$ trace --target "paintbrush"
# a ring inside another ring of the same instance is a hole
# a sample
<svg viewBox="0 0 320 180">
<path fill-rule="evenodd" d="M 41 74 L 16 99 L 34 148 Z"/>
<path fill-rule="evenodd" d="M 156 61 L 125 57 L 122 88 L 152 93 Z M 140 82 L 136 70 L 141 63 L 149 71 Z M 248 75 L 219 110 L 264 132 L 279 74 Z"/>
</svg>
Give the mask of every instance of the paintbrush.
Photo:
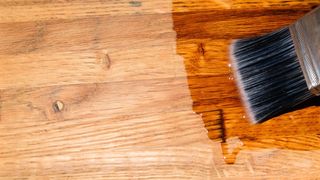
<svg viewBox="0 0 320 180">
<path fill-rule="evenodd" d="M 307 14 L 292 25 L 262 36 L 236 40 L 231 44 L 231 64 L 241 97 L 250 120 L 254 123 L 260 123 L 267 120 L 287 112 L 304 102 L 313 98 L 320 94 L 320 6 Z"/>
</svg>

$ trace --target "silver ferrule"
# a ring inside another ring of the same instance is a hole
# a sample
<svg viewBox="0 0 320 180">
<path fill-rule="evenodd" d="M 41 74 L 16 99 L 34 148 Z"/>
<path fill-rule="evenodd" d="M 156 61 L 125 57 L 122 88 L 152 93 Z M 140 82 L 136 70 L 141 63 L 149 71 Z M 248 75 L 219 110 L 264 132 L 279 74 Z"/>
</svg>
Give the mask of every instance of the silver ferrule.
<svg viewBox="0 0 320 180">
<path fill-rule="evenodd" d="M 311 92 L 316 95 L 320 95 L 320 7 L 318 7 L 300 19 L 289 27 L 290 31 L 294 44 L 297 56 L 299 60 L 300 64 L 302 70 L 308 87 Z"/>
</svg>

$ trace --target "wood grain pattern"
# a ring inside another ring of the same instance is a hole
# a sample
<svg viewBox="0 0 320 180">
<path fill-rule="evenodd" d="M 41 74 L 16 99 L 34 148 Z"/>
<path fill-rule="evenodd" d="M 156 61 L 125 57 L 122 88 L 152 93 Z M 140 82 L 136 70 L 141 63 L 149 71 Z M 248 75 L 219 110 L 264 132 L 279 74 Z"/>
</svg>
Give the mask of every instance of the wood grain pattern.
<svg viewBox="0 0 320 180">
<path fill-rule="evenodd" d="M 108 15 L 121 15 L 144 14 L 156 14 L 178 12 L 190 12 L 205 11 L 227 9 L 308 9 L 312 6 L 319 5 L 317 0 L 296 1 L 278 0 L 280 1 L 270 0 L 265 1 L 253 0 L 248 0 L 244 1 L 240 0 L 193 0 L 187 2 L 183 0 L 176 0 L 172 2 L 168 0 L 164 1 L 157 1 L 143 0 L 139 1 L 125 0 L 118 1 L 116 0 L 90 0 L 86 1 L 80 0 L 63 0 L 59 1 L 45 0 L 30 0 L 26 1 L 22 0 L 2 0 L 0 4 L 0 22 L 17 22 L 38 21 L 58 19 L 75 19 Z"/>
<path fill-rule="evenodd" d="M 116 81 L 124 81 L 171 77 L 177 76 L 183 67 L 179 66 L 180 61 L 174 62 L 178 57 L 174 55 L 175 43 L 175 34 L 172 29 L 172 23 L 169 15 L 163 15 L 159 16 L 153 15 L 131 15 L 133 16 L 109 17 L 104 17 L 92 18 L 68 21 L 58 21 L 22 23 L 4 23 L 1 27 L 3 36 L 3 40 L 0 44 L 2 53 L 0 57 L 7 60 L 0 62 L 0 76 L 5 77 L 0 79 L 0 89 L 26 87 L 49 86 L 55 85 L 89 83 L 98 83 Z M 161 61 L 153 61 L 154 58 L 171 59 L 172 65 L 168 67 L 164 66 Z M 15 31 L 22 28 L 24 31 Z M 142 67 L 145 71 L 140 71 Z"/>
<path fill-rule="evenodd" d="M 0 179 L 213 179 L 217 178 L 264 179 L 315 179 L 320 176 L 320 120 L 318 103 L 312 102 L 307 107 L 285 114 L 259 125 L 248 124 L 229 66 L 229 44 L 233 39 L 262 34 L 290 24 L 309 10 L 320 4 L 317 0 L 296 1 L 272 0 L 263 1 L 253 0 L 164 0 L 160 1 L 142 0 L 63 0 L 59 1 L 43 0 L 0 0 Z"/>
</svg>

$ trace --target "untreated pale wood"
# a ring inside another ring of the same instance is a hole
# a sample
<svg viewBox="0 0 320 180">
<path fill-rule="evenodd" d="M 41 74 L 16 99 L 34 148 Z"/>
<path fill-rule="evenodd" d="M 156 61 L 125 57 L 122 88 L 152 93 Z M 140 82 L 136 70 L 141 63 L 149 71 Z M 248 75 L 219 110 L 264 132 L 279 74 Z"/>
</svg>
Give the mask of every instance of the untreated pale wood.
<svg viewBox="0 0 320 180">
<path fill-rule="evenodd" d="M 319 107 L 313 102 L 307 107 L 285 114 L 259 125 L 250 124 L 244 112 L 229 66 L 229 45 L 233 39 L 262 34 L 290 24 L 320 3 L 315 0 L 300 1 L 214 0 L 188 1 L 184 0 L 142 1 L 121 0 L 117 1 L 89 0 L 58 1 L 42 0 L 0 0 L 0 178 L 5 179 L 182 179 L 249 178 L 281 179 L 295 176 L 298 180 L 317 178 L 320 173 L 320 126 Z"/>
<path fill-rule="evenodd" d="M 5 77 L 0 79 L 0 89 L 26 87 L 47 86 L 69 84 L 92 83 L 97 83 L 115 81 L 124 81 L 170 77 L 181 75 L 183 67 L 179 65 L 179 57 L 174 55 L 175 43 L 175 34 L 172 28 L 172 24 L 171 15 L 131 15 L 133 16 L 109 17 L 101 17 L 68 21 L 58 21 L 19 23 L 5 23 L 1 25 L 1 36 L 3 40 L 0 44 L 2 53 L 0 58 L 7 61 L 0 61 L 0 76 Z M 169 59 L 172 63 L 171 66 L 164 66 L 163 61 L 154 61 L 154 59 L 163 59 Z"/>
</svg>

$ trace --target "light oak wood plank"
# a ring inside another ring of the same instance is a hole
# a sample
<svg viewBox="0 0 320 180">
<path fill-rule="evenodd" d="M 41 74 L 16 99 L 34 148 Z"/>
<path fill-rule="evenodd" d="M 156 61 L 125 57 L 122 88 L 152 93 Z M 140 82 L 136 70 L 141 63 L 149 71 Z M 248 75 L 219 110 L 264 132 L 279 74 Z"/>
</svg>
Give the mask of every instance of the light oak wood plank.
<svg viewBox="0 0 320 180">
<path fill-rule="evenodd" d="M 238 136 L 242 142 L 240 153 L 237 158 L 236 164 L 225 166 L 222 156 L 222 151 L 219 147 L 221 129 L 221 125 L 212 123 L 221 119 L 218 109 L 203 113 L 201 117 L 193 113 L 186 80 L 182 78 L 170 80 L 152 80 L 140 82 L 141 86 L 134 86 L 132 82 L 128 83 L 124 82 L 93 85 L 75 85 L 69 86 L 12 90 L 2 91 L 1 141 L 6 144 L 6 148 L 0 150 L 1 158 L 5 162 L 11 162 L 13 157 L 23 163 L 13 167 L 9 166 L 6 168 L 14 168 L 30 175 L 39 176 L 43 172 L 50 174 L 59 174 L 68 172 L 72 176 L 77 175 L 77 167 L 72 163 L 86 162 L 88 167 L 85 172 L 91 173 L 96 172 L 98 177 L 101 170 L 109 170 L 117 166 L 101 160 L 109 159 L 113 162 L 118 162 L 121 169 L 129 169 L 122 160 L 118 160 L 110 154 L 116 149 L 125 150 L 120 154 L 127 158 L 126 152 L 132 154 L 132 158 L 136 157 L 135 166 L 131 168 L 133 174 L 143 177 L 151 169 L 138 170 L 139 163 L 144 164 L 140 166 L 154 167 L 145 161 L 158 155 L 143 156 L 138 158 L 133 152 L 145 155 L 148 148 L 160 147 L 156 151 L 161 152 L 163 148 L 171 147 L 182 159 L 180 150 L 175 148 L 189 149 L 189 153 L 200 153 L 197 150 L 206 151 L 203 155 L 207 158 L 213 155 L 214 161 L 202 167 L 202 169 L 211 167 L 208 173 L 201 173 L 195 178 L 217 176 L 228 177 L 237 176 L 241 177 L 271 175 L 265 173 L 267 164 L 268 171 L 275 175 L 285 174 L 276 167 L 285 160 L 291 162 L 307 161 L 313 166 L 302 163 L 295 166 L 289 163 L 283 166 L 288 168 L 288 174 L 296 172 L 297 168 L 304 171 L 316 172 L 319 167 L 318 144 L 319 138 L 311 133 L 307 136 L 300 134 L 293 135 L 287 132 L 273 136 L 266 137 L 248 133 L 244 136 Z M 166 160 L 166 168 L 180 169 L 179 164 Z M 57 100 L 63 102 L 63 108 L 57 112 L 52 105 Z M 53 173 L 49 168 L 43 168 L 49 162 L 64 169 L 59 170 L 55 168 Z M 232 142 L 227 140 L 237 135 L 226 133 L 227 145 L 232 146 Z M 27 171 L 19 168 L 35 166 L 35 171 Z M 92 162 L 94 158 L 101 161 L 98 165 Z M 191 163 L 188 161 L 182 166 L 188 168 Z M 210 132 L 217 132 L 215 137 L 210 136 Z M 159 165 L 158 158 L 151 162 Z M 176 102 L 168 104 L 164 103 L 172 100 Z M 60 165 L 67 161 L 67 167 Z M 4 168 L 3 173 L 8 173 L 8 169 Z M 76 159 L 83 156 L 90 157 L 82 159 Z M 143 152 L 134 148 L 143 148 Z M 314 151 L 311 160 L 310 151 Z M 213 145 L 208 136 L 214 140 Z M 264 131 L 270 135 L 275 133 Z M 141 106 L 145 107 L 142 114 Z M 8 175 L 16 176 L 15 172 Z M 123 177 L 131 176 L 126 173 Z M 307 128 L 300 124 L 300 128 Z M 227 125 L 227 132 L 231 130 Z M 119 107 L 113 107 L 118 103 Z M 241 127 L 235 126 L 235 130 Z M 107 158 L 102 154 L 108 154 Z M 254 174 L 250 170 L 254 168 Z M 195 160 L 191 162 L 198 164 Z M 191 149 L 196 148 L 196 152 Z"/>
<path fill-rule="evenodd" d="M 223 71 L 226 69 L 217 67 L 209 69 L 208 63 L 212 63 L 213 58 L 217 65 L 225 65 L 219 59 L 225 59 L 229 55 L 221 52 L 228 48 L 229 40 L 213 41 L 211 39 L 220 39 L 226 36 L 233 38 L 230 34 L 237 34 L 233 31 L 238 26 L 245 26 L 241 22 L 245 22 L 249 28 L 244 33 L 238 32 L 239 36 L 250 35 L 272 30 L 290 22 L 300 16 L 302 12 L 298 12 L 290 19 L 283 20 L 273 25 L 268 22 L 277 17 L 278 15 L 269 16 L 265 13 L 255 15 L 258 19 L 253 18 L 249 15 L 241 16 L 241 12 L 236 12 L 235 16 L 240 15 L 239 20 L 235 19 L 226 20 L 220 19 L 224 13 L 234 14 L 232 11 L 214 13 L 211 15 L 219 18 L 200 20 L 206 22 L 206 26 L 201 26 L 206 33 L 196 33 L 197 29 L 187 27 L 179 22 L 186 22 L 187 18 L 196 20 L 200 17 L 207 17 L 202 14 L 179 16 L 174 16 L 174 28 L 170 15 L 139 15 L 112 17 L 103 17 L 75 20 L 40 22 L 14 23 L 4 23 L 0 25 L 0 33 L 4 37 L 0 44 L 0 50 L 2 50 L 0 65 L 0 76 L 5 77 L 0 79 L 0 89 L 27 87 L 49 86 L 54 85 L 107 82 L 180 76 L 184 75 L 182 60 L 176 53 L 176 45 L 180 54 L 188 56 L 189 48 L 184 45 L 196 47 L 197 55 L 192 59 L 186 61 L 186 70 L 204 74 L 211 71 Z M 198 44 L 186 44 L 179 39 L 193 38 L 193 34 L 200 37 L 211 37 L 210 39 L 198 40 Z M 259 27 L 267 27 L 267 30 L 253 25 L 260 17 L 264 23 Z M 231 31 L 221 36 L 221 27 L 229 26 Z M 279 18 L 283 17 L 288 11 L 279 11 Z M 175 30 L 177 31 L 178 45 L 175 41 L 176 36 Z M 162 61 L 166 61 L 170 66 L 166 65 Z M 154 62 L 153 59 L 162 59 Z M 256 32 L 249 31 L 254 28 Z M 257 10 L 250 13 L 256 14 Z M 197 21 L 190 24 L 196 25 Z M 206 46 L 212 48 L 206 50 Z M 206 53 L 206 60 L 203 53 Z M 15 31 L 19 29 L 24 31 Z M 196 26 L 186 25 L 192 27 Z"/>
<path fill-rule="evenodd" d="M 12 177 L 19 176 L 39 177 L 44 174 L 58 177 L 66 173 L 75 176 L 86 178 L 90 173 L 94 177 L 101 175 L 105 172 L 119 172 L 120 174 L 103 174 L 108 178 L 124 177 L 167 178 L 171 177 L 182 178 L 190 177 L 205 178 L 217 176 L 212 159 L 208 158 L 212 156 L 211 144 L 208 138 L 200 116 L 193 112 L 187 83 L 185 78 L 122 82 L 106 84 L 78 85 L 10 90 L 3 91 L 1 95 L 1 121 L 0 140 L 5 148 L 0 149 L 0 176 Z M 53 104 L 58 101 L 62 104 L 57 107 Z M 188 158 L 191 154 L 193 158 Z"/>
<path fill-rule="evenodd" d="M 0 89 L 45 86 L 68 84 L 95 83 L 159 78 L 181 76 L 185 76 L 183 62 L 180 57 L 175 54 L 175 33 L 172 28 L 172 21 L 169 16 L 165 15 L 161 16 L 153 15 L 144 16 L 138 15 L 127 17 L 106 17 L 94 19 L 86 19 L 73 21 L 51 22 L 44 24 L 35 23 L 5 24 L 0 25 L 1 33 L 4 37 L 0 48 L 3 52 L 0 56 L 0 77 Z M 14 30 L 17 29 L 24 29 L 23 33 Z M 161 61 L 153 61 L 158 58 Z M 166 65 L 167 62 L 170 66 Z"/>
<path fill-rule="evenodd" d="M 202 0 L 198 1 L 194 0 L 190 1 L 178 0 L 155 1 L 147 0 L 136 0 L 138 1 L 124 0 L 119 1 L 113 0 L 92 0 L 88 1 L 80 0 L 67 1 L 35 0 L 30 0 L 26 1 L 20 0 L 2 0 L 0 3 L 0 22 L 15 22 L 38 21 L 57 19 L 72 19 L 104 15 L 110 15 L 141 14 L 168 13 L 175 12 L 214 11 L 212 10 L 230 9 L 259 9 L 263 10 L 268 9 L 304 9 L 306 10 L 319 4 L 319 1 L 315 0 L 299 1 L 288 0 L 284 1 L 272 0 L 264 1 L 252 0 L 248 1 L 236 0 Z"/>
<path fill-rule="evenodd" d="M 320 3 L 316 0 L 298 1 L 269 0 L 265 1 L 251 0 L 244 1 L 236 0 L 178 0 L 170 1 L 88 0 L 55 1 L 47 0 L 0 0 L 0 178 L 5 179 L 165 179 L 213 179 L 217 178 L 234 179 L 249 179 L 264 178 L 269 179 L 294 177 L 298 179 L 317 178 L 320 171 L 319 107 L 315 105 L 282 115 L 260 125 L 252 125 L 246 119 L 237 89 L 230 73 L 228 48 L 232 39 L 263 34 L 289 24 Z"/>
</svg>

